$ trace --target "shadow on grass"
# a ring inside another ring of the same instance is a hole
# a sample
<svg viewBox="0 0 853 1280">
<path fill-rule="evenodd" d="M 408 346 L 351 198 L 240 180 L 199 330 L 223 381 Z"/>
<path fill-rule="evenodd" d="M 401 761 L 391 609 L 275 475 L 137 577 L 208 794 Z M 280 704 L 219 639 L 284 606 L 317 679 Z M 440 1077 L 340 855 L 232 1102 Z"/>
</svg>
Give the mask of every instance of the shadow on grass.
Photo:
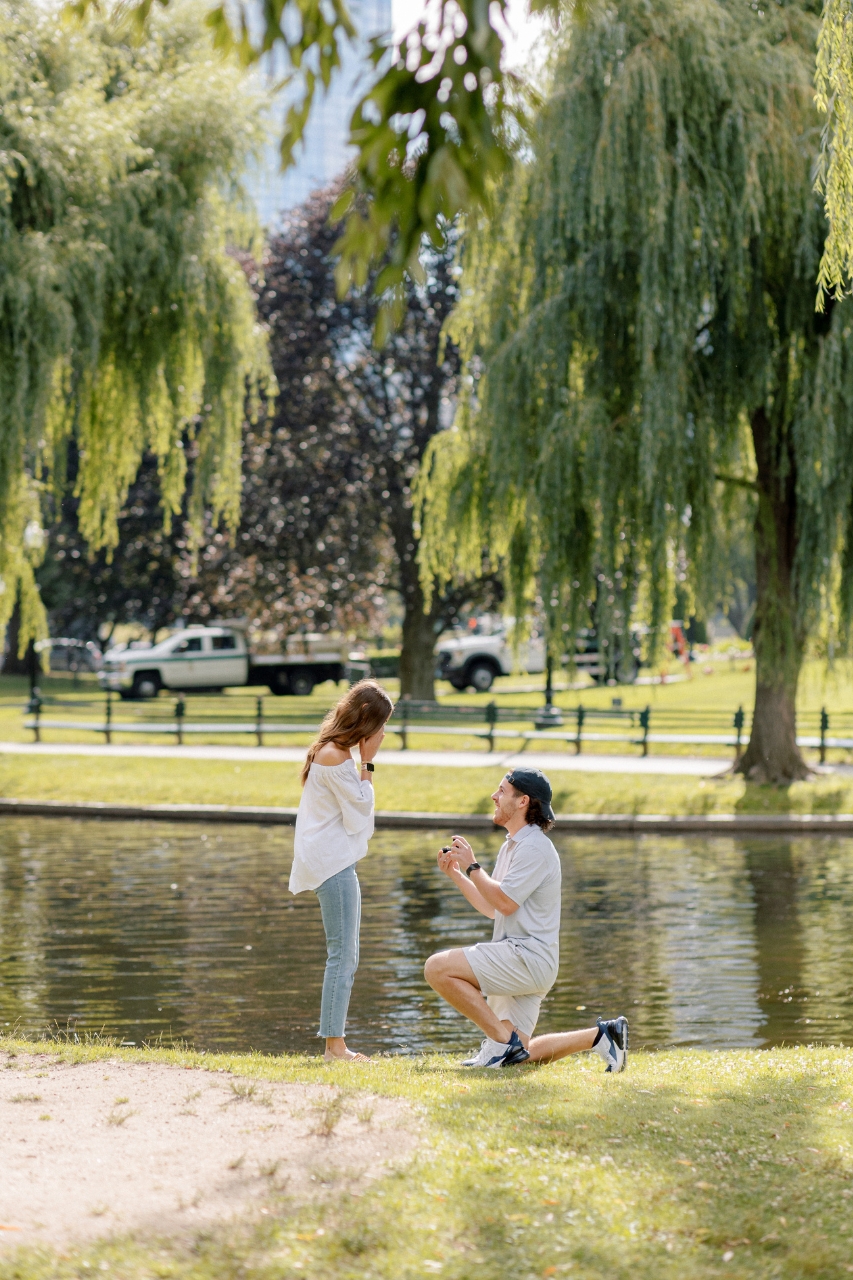
<svg viewBox="0 0 853 1280">
<path fill-rule="evenodd" d="M 30 1254 L 0 1261 L 1 1280 L 35 1280 L 95 1273 L 103 1259 L 114 1273 L 152 1274 L 198 1280 L 337 1276 L 352 1280 L 416 1280 L 432 1275 L 458 1280 L 578 1276 L 588 1280 L 648 1280 L 709 1277 L 837 1280 L 847 1269 L 845 1248 L 851 1176 L 842 1153 L 849 1063 L 837 1051 L 636 1055 L 628 1075 L 609 1077 L 591 1059 L 491 1073 L 467 1073 L 435 1058 L 409 1065 L 400 1086 L 413 1101 L 412 1075 L 422 1089 L 425 1141 L 420 1154 L 399 1170 L 360 1190 L 330 1183 L 324 1202 L 302 1208 L 284 1195 L 270 1200 L 270 1215 L 255 1222 L 226 1223 L 186 1241 L 109 1242 L 57 1258 Z"/>
<path fill-rule="evenodd" d="M 458 1153 L 436 1188 L 427 1189 L 410 1226 L 422 1231 L 421 1269 L 400 1268 L 400 1275 L 439 1274 L 453 1278 L 574 1274 L 589 1277 L 730 1276 L 839 1277 L 838 1231 L 846 1228 L 850 1176 L 840 1155 L 828 1148 L 815 1113 L 839 1104 L 834 1082 L 810 1068 L 774 1072 L 772 1055 L 754 1057 L 759 1071 L 714 1071 L 711 1081 L 687 1064 L 696 1097 L 686 1096 L 683 1078 L 671 1070 L 669 1083 L 656 1082 L 654 1069 L 641 1071 L 646 1090 L 623 1078 L 606 1078 L 587 1071 L 580 1090 L 576 1074 L 554 1067 L 521 1069 L 511 1077 L 465 1083 L 446 1110 Z M 386 1249 L 400 1261 L 400 1226 L 386 1218 Z M 439 1208 L 445 1225 L 435 1234 L 431 1225 Z M 365 1225 L 378 1223 L 366 1207 Z"/>
<path fill-rule="evenodd" d="M 661 1058 L 637 1059 L 635 1079 L 569 1066 L 523 1068 L 497 1078 L 442 1071 L 445 1098 L 433 1112 L 436 1154 L 383 1181 L 372 1193 L 330 1201 L 317 1219 L 324 1233 L 291 1274 L 419 1278 L 434 1274 L 453 1280 L 574 1276 L 648 1280 L 664 1277 L 823 1277 L 838 1280 L 838 1232 L 846 1229 L 850 1173 L 823 1133 L 817 1113 L 838 1106 L 837 1083 L 809 1064 L 775 1067 L 772 1054 L 697 1056 L 682 1053 L 683 1074 Z"/>
</svg>

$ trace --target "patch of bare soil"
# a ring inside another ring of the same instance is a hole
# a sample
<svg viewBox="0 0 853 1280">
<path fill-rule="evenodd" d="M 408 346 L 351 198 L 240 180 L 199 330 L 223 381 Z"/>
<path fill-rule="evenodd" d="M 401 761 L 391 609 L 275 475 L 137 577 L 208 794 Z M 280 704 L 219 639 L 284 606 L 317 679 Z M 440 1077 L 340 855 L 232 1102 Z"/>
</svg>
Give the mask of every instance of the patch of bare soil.
<svg viewBox="0 0 853 1280">
<path fill-rule="evenodd" d="M 57 1245 L 131 1231 L 174 1234 L 247 1213 L 261 1213 L 282 1194 L 299 1201 L 327 1194 L 329 1188 L 354 1190 L 409 1154 L 417 1141 L 411 1109 L 403 1102 L 367 1095 L 345 1097 L 334 1087 L 251 1081 L 220 1072 L 113 1060 L 72 1065 L 44 1055 L 21 1056 L 0 1063 L 0 1248 L 38 1242 Z"/>
</svg>

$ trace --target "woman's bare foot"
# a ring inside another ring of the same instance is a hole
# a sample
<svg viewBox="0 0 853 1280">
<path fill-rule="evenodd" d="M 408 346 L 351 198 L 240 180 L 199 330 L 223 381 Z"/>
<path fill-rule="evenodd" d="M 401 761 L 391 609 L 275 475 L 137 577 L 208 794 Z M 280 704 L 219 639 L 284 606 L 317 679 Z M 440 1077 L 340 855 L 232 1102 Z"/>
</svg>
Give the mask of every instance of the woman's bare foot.
<svg viewBox="0 0 853 1280">
<path fill-rule="evenodd" d="M 367 1062 L 370 1058 L 363 1054 L 349 1050 L 346 1045 L 343 1037 L 337 1038 L 327 1038 L 324 1058 L 326 1062 L 341 1061 L 348 1061 Z"/>
</svg>

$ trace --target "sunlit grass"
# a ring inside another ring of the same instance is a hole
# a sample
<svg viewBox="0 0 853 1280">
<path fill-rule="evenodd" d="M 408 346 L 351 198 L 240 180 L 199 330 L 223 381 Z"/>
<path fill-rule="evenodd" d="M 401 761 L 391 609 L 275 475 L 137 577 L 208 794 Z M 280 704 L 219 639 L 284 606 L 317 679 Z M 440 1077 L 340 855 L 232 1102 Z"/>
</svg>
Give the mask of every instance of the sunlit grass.
<svg viewBox="0 0 853 1280">
<path fill-rule="evenodd" d="M 183 1050 L 146 1052 L 75 1044 L 58 1049 L 69 1062 L 101 1057 L 156 1061 L 233 1072 L 244 1080 L 332 1083 L 342 1088 L 341 1109 L 364 1110 L 371 1092 L 410 1101 L 422 1141 L 413 1159 L 354 1196 L 337 1190 L 322 1204 L 299 1210 L 282 1197 L 261 1222 L 237 1222 L 181 1242 L 139 1239 L 0 1257 L 0 1280 L 64 1280 L 106 1270 L 116 1276 L 220 1280 L 224 1277 L 342 1277 L 346 1280 L 421 1280 L 430 1274 L 460 1280 L 562 1276 L 705 1280 L 705 1276 L 836 1279 L 846 1273 L 853 1178 L 853 1053 L 836 1049 L 711 1052 L 682 1051 L 634 1054 L 627 1074 L 607 1077 L 598 1058 L 587 1056 L 547 1067 L 471 1074 L 445 1056 L 377 1060 L 360 1070 L 326 1066 L 320 1058 L 196 1054 Z"/>
<path fill-rule="evenodd" d="M 211 804 L 296 807 L 300 799 L 299 764 L 287 763 L 88 757 L 83 756 L 35 757 L 0 754 L 0 796 L 7 798 L 65 801 L 95 801 L 132 804 Z M 761 813 L 853 813 L 853 778 L 825 777 L 783 788 L 746 784 L 741 778 L 704 779 L 622 774 L 571 774 L 555 770 L 551 773 L 557 813 L 684 814 L 748 812 Z M 377 809 L 393 811 L 444 813 L 491 813 L 490 796 L 503 772 L 499 757 L 492 768 L 464 769 L 383 765 L 375 774 Z"/>
<path fill-rule="evenodd" d="M 107 801 L 133 803 L 221 803 L 230 805 L 295 806 L 299 801 L 298 765 L 291 763 L 65 757 L 32 758 L 0 754 L 0 795 L 11 798 Z M 552 777 L 559 812 L 679 814 L 745 812 L 853 812 L 853 781 L 839 775 L 779 789 L 747 785 L 740 779 L 703 780 L 677 777 L 569 773 L 554 769 Z M 501 772 L 500 754 L 520 747 L 519 741 L 500 742 L 493 768 L 402 767 L 382 764 L 376 775 L 378 808 L 391 810 L 462 813 L 489 812 L 489 797 Z M 557 701 L 568 710 L 580 700 L 591 706 L 606 706 L 618 695 L 627 709 L 650 705 L 656 710 L 709 708 L 730 711 L 742 704 L 749 708 L 754 678 L 751 661 L 741 658 L 706 664 L 713 674 L 704 676 L 702 664 L 692 666 L 693 680 L 666 684 L 560 692 Z M 801 708 L 813 711 L 826 703 L 833 709 L 853 708 L 853 675 L 845 663 L 828 673 L 820 663 L 805 666 L 800 687 Z M 33 735 L 22 728 L 27 682 L 21 677 L 0 676 L 0 740 L 31 741 Z M 319 686 L 309 699 L 265 698 L 266 715 L 273 716 L 278 709 L 318 721 L 339 691 L 330 684 Z M 506 677 L 490 695 L 454 694 L 452 700 L 484 706 L 494 695 L 502 703 L 529 707 L 541 701 L 541 692 L 506 693 L 526 678 Z M 413 749 L 483 750 L 486 744 L 476 738 L 429 736 L 411 732 L 409 742 Z M 71 699 L 100 698 L 95 683 L 89 678 L 50 677 L 49 693 Z M 47 740 L 103 742 L 101 735 L 46 730 Z M 636 745 L 588 743 L 584 751 L 640 754 Z M 652 754 L 694 754 L 698 748 L 668 744 L 652 747 Z M 571 744 L 539 742 L 529 749 L 573 752 Z M 302 746 L 309 735 L 269 738 L 270 742 Z M 732 755 L 730 748 L 715 745 L 704 750 L 724 759 Z M 249 707 L 245 690 L 227 693 L 225 705 L 239 698 Z M 251 745 L 251 736 L 226 738 L 229 746 Z M 829 752 L 829 761 L 850 759 L 848 752 Z M 391 733 L 387 745 L 398 748 L 399 738 Z M 205 698 L 205 706 L 219 705 L 212 698 Z M 188 699 L 188 717 L 195 700 Z"/>
</svg>

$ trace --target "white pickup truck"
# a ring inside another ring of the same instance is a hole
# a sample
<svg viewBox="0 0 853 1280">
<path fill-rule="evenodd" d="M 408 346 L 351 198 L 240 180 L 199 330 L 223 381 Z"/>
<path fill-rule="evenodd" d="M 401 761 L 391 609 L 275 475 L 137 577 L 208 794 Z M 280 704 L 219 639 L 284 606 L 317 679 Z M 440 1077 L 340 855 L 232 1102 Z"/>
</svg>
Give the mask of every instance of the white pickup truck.
<svg viewBox="0 0 853 1280">
<path fill-rule="evenodd" d="M 105 653 L 99 679 L 103 688 L 119 693 L 122 698 L 139 700 L 156 697 L 161 689 L 217 691 L 234 686 L 267 686 L 273 694 L 307 696 L 316 684 L 369 674 L 369 665 L 356 654 L 346 655 L 330 638 L 317 634 L 290 637 L 285 655 L 251 655 L 240 628 L 223 625 L 188 627 L 151 646 L 114 648 Z"/>
<path fill-rule="evenodd" d="M 497 676 L 511 674 L 515 668 L 515 654 L 504 632 L 498 631 L 491 634 L 471 634 L 451 637 L 441 641 L 436 650 L 437 663 L 436 676 L 449 681 L 453 687 L 462 690 L 469 686 L 478 692 L 488 692 Z M 545 647 L 542 637 L 533 637 L 520 645 L 517 664 L 521 670 L 530 674 L 539 674 L 545 671 Z"/>
<path fill-rule="evenodd" d="M 527 674 L 539 674 L 545 672 L 546 658 L 544 639 L 535 635 L 520 645 L 517 658 L 505 630 L 496 630 L 489 634 L 455 635 L 439 642 L 436 651 L 437 665 L 435 674 L 439 678 L 448 680 L 453 687 L 461 691 L 469 687 L 478 692 L 488 692 L 497 676 L 510 675 L 516 668 Z M 577 633 L 574 660 L 574 669 L 586 673 L 596 681 L 606 679 L 609 671 L 608 662 L 602 657 L 594 630 L 583 630 Z M 621 641 L 614 636 L 612 642 L 615 647 L 614 661 L 624 682 L 632 683 L 639 669 L 640 649 L 637 637 L 633 633 L 628 637 L 631 647 L 624 656 Z M 565 655 L 560 665 L 567 666 L 569 659 Z"/>
</svg>

